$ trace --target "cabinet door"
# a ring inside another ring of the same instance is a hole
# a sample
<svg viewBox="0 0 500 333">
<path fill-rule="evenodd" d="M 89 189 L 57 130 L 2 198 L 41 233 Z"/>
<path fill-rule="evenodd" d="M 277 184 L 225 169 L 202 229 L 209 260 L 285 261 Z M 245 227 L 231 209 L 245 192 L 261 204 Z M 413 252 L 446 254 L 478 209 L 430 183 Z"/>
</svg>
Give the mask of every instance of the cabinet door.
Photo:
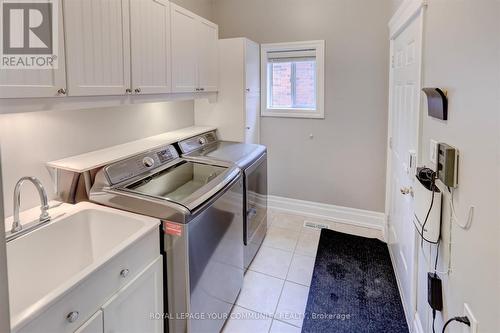
<svg viewBox="0 0 500 333">
<path fill-rule="evenodd" d="M 66 89 L 65 58 L 64 49 L 64 35 L 62 11 L 62 5 L 61 0 L 57 1 L 58 7 L 58 18 L 57 22 L 58 34 L 58 68 L 54 69 L 0 69 L 0 98 L 17 98 L 40 97 L 62 97 L 64 94 L 59 93 L 60 89 Z"/>
<path fill-rule="evenodd" d="M 105 304 L 102 308 L 104 315 L 104 332 L 110 333 L 114 332 L 127 333 L 163 333 L 163 319 L 150 319 L 150 314 L 163 314 L 163 286 L 162 257 L 160 256 L 137 277 L 122 289 Z"/>
<path fill-rule="evenodd" d="M 252 93 L 256 93 L 260 91 L 260 46 L 256 43 L 245 38 L 245 84 L 246 92 Z"/>
<path fill-rule="evenodd" d="M 258 144 L 260 140 L 260 93 L 250 93 L 252 92 L 246 94 L 245 117 L 246 117 L 245 126 L 245 143 L 250 144 Z"/>
<path fill-rule="evenodd" d="M 170 83 L 171 79 L 170 64 L 170 4 L 168 0 L 131 0 L 131 44 L 132 78 L 132 89 L 134 93 L 146 94 L 169 93 L 171 90 Z"/>
<path fill-rule="evenodd" d="M 103 312 L 100 310 L 97 312 L 88 320 L 80 327 L 73 333 L 102 333 L 104 332 L 103 321 Z"/>
<path fill-rule="evenodd" d="M 124 95 L 130 86 L 130 41 L 129 18 L 129 0 L 64 0 L 64 11 L 66 34 L 68 96 L 115 95 Z"/>
<path fill-rule="evenodd" d="M 218 81 L 218 26 L 206 20 L 200 18 L 197 23 L 198 49 L 197 53 L 198 57 L 198 87 L 203 91 L 213 92 L 217 91 Z"/>
<path fill-rule="evenodd" d="M 171 18 L 172 40 L 172 91 L 180 93 L 185 92 L 192 92 L 196 91 L 198 79 L 197 76 L 197 36 L 197 16 L 184 8 L 171 4 Z"/>
</svg>

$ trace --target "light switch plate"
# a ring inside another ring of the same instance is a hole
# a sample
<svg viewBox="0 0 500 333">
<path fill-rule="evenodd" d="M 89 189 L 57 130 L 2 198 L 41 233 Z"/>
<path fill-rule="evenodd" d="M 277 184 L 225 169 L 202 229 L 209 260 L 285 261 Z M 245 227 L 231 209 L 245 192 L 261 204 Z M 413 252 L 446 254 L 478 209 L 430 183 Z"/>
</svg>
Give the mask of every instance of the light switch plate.
<svg viewBox="0 0 500 333">
<path fill-rule="evenodd" d="M 433 166 L 437 166 L 438 147 L 438 142 L 434 140 L 431 139 L 430 141 L 429 156 L 429 160 L 435 165 Z"/>
<path fill-rule="evenodd" d="M 464 316 L 467 316 L 471 324 L 470 326 L 464 325 L 463 333 L 477 333 L 478 331 L 478 323 L 470 308 L 470 306 L 466 303 L 464 303 Z"/>
</svg>

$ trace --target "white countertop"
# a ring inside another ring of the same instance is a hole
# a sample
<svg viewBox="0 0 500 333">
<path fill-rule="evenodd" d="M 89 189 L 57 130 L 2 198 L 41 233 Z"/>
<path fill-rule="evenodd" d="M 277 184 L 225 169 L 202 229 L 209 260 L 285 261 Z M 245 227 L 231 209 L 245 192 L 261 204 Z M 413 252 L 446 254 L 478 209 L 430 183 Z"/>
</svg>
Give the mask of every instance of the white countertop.
<svg viewBox="0 0 500 333">
<path fill-rule="evenodd" d="M 87 153 L 66 158 L 54 161 L 48 162 L 47 166 L 54 168 L 80 173 L 104 166 L 122 159 L 127 158 L 148 150 L 175 143 L 182 140 L 216 129 L 215 127 L 209 127 L 193 126 L 145 138 L 119 145 Z"/>
</svg>

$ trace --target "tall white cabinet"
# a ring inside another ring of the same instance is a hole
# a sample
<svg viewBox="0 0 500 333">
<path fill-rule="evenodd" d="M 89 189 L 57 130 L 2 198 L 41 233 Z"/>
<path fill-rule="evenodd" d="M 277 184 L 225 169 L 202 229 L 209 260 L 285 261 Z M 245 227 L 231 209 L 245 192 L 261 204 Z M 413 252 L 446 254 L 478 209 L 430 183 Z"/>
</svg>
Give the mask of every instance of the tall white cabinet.
<svg viewBox="0 0 500 333">
<path fill-rule="evenodd" d="M 260 131 L 260 45 L 246 38 L 219 39 L 219 53 L 218 57 L 219 67 L 219 81 L 217 102 L 212 104 L 205 100 L 195 100 L 195 125 L 213 126 L 218 128 L 220 138 L 224 140 L 251 143 L 259 143 Z"/>
</svg>

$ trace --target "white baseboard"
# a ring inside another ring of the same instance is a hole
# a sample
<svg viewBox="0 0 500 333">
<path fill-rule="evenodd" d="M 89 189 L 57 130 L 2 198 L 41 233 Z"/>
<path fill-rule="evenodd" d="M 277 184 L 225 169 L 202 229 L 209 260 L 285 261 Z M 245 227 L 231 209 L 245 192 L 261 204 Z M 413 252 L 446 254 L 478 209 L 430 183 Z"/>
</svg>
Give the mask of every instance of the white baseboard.
<svg viewBox="0 0 500 333">
<path fill-rule="evenodd" d="M 347 224 L 384 231 L 386 218 L 384 213 L 358 209 L 307 201 L 270 195 L 268 198 L 268 207 L 272 209 L 276 209 L 292 213 L 328 220 L 335 222 Z"/>
</svg>

